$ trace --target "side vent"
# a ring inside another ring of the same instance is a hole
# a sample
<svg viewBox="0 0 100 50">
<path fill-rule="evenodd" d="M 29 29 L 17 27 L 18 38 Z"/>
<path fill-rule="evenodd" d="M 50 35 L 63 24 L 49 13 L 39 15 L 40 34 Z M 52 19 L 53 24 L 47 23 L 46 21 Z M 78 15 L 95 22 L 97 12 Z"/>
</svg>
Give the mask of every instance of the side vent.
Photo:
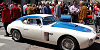
<svg viewBox="0 0 100 50">
<path fill-rule="evenodd" d="M 47 41 L 49 41 L 49 33 L 48 32 L 44 32 L 44 39 Z"/>
</svg>

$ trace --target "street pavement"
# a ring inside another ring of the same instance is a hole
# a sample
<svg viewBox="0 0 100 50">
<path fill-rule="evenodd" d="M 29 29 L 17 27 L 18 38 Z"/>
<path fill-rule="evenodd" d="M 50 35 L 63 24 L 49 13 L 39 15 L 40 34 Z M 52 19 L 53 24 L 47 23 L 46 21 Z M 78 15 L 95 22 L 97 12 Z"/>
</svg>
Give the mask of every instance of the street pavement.
<svg viewBox="0 0 100 50">
<path fill-rule="evenodd" d="M 0 50 L 28 50 L 28 49 L 30 46 L 30 44 L 19 42 L 17 42 L 13 41 L 11 37 L 7 37 L 3 36 L 5 35 L 5 31 L 3 26 L 2 28 L 3 25 L 0 21 Z"/>
<path fill-rule="evenodd" d="M 57 46 L 45 43 L 39 42 L 33 40 L 25 39 L 22 41 L 21 42 L 17 42 L 13 41 L 11 37 L 7 37 L 3 36 L 5 35 L 5 31 L 3 26 L 2 28 L 3 25 L 0 21 L 0 50 L 58 50 L 57 47 Z M 88 48 L 82 50 L 100 50 L 100 38 L 99 40 L 100 34 L 99 36 L 100 33 L 97 34 L 99 35 L 98 38 L 92 46 Z M 88 25 L 92 27 L 94 26 L 92 25 Z"/>
</svg>

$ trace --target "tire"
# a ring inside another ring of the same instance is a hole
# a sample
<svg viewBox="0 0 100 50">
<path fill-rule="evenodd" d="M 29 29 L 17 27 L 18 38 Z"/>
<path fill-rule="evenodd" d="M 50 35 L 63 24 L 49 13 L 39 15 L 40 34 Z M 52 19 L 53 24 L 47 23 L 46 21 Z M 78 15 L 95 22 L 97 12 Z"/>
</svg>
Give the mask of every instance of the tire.
<svg viewBox="0 0 100 50">
<path fill-rule="evenodd" d="M 21 34 L 20 31 L 16 30 L 13 30 L 12 33 L 12 39 L 17 42 L 21 41 L 23 39 Z"/>
<path fill-rule="evenodd" d="M 61 50 L 79 50 L 79 45 L 75 38 L 74 38 L 70 36 L 66 36 L 64 37 L 58 41 L 58 46 L 60 49 Z M 68 47 L 68 45 L 69 45 L 69 46 Z"/>
</svg>

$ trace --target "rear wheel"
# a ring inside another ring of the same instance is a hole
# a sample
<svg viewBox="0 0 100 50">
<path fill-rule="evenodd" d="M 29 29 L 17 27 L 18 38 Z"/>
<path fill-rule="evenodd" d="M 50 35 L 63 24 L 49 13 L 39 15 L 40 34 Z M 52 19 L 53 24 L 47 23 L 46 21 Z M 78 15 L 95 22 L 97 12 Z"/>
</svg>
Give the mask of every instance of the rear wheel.
<svg viewBox="0 0 100 50">
<path fill-rule="evenodd" d="M 12 33 L 12 39 L 15 41 L 21 41 L 22 39 L 21 33 L 17 30 L 13 30 Z"/>
<path fill-rule="evenodd" d="M 68 36 L 65 37 L 60 40 L 59 41 L 58 45 L 60 48 L 60 50 L 79 50 L 79 46 L 77 41 L 72 37 Z"/>
</svg>

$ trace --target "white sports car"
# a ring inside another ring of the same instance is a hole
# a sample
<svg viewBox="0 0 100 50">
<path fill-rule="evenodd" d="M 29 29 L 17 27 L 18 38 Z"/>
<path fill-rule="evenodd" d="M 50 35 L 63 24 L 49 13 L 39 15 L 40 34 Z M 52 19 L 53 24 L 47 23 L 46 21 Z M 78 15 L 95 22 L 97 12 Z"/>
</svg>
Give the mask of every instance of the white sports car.
<svg viewBox="0 0 100 50">
<path fill-rule="evenodd" d="M 12 34 L 12 39 L 15 41 L 19 41 L 23 39 L 21 38 L 25 38 L 34 40 L 46 43 L 57 45 L 59 46 L 59 49 L 64 50 L 75 50 L 82 49 L 86 48 L 90 46 L 94 43 L 96 36 L 96 34 L 94 30 L 92 30 L 94 29 L 90 27 L 82 24 L 76 23 L 72 23 L 62 22 L 55 20 L 55 19 L 52 15 L 44 14 L 33 14 L 35 15 L 31 15 L 25 16 L 20 18 L 8 25 L 7 30 L 9 34 Z"/>
</svg>

